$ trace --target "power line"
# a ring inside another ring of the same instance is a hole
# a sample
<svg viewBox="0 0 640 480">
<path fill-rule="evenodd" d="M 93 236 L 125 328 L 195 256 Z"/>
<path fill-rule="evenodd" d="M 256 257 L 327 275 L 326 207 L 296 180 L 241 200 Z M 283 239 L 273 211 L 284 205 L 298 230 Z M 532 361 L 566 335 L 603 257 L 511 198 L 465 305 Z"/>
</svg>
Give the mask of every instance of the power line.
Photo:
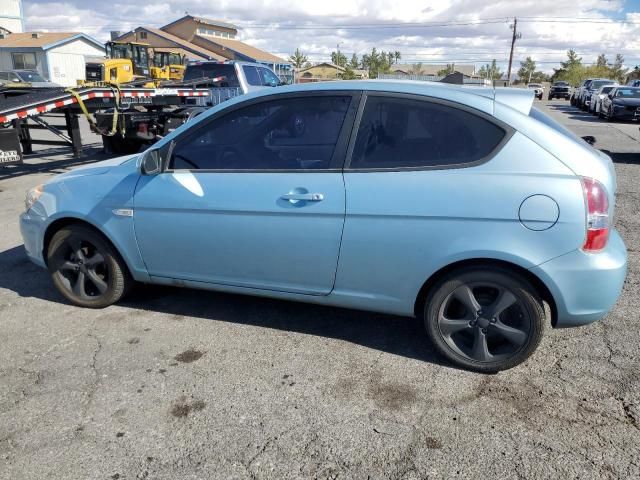
<svg viewBox="0 0 640 480">
<path fill-rule="evenodd" d="M 248 22 L 239 24 L 239 28 L 252 29 L 304 30 L 355 30 L 378 29 L 427 28 L 488 25 L 504 23 L 510 20 L 506 17 L 491 18 L 466 21 L 449 20 L 437 22 L 392 22 L 361 24 L 310 24 L 280 23 L 276 22 L 270 23 L 254 23 Z M 572 24 L 582 23 L 616 25 L 640 25 L 639 21 L 631 21 L 589 17 L 560 17 L 556 18 L 534 17 L 519 17 L 521 23 L 556 23 L 561 24 L 565 23 Z M 91 24 L 83 25 L 82 28 L 121 28 L 125 25 L 129 25 L 144 21 L 147 19 L 130 20 L 117 24 Z M 31 28 L 44 28 L 54 30 L 62 30 L 69 29 L 69 26 L 53 26 L 42 24 L 32 24 L 26 21 Z"/>
</svg>

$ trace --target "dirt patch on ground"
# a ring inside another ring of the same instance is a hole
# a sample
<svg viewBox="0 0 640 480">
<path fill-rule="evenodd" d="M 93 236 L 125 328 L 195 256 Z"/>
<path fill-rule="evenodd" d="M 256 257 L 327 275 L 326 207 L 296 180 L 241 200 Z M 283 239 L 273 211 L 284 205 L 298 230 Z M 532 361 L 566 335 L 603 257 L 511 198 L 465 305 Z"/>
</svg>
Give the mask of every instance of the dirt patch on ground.
<svg viewBox="0 0 640 480">
<path fill-rule="evenodd" d="M 182 363 L 191 363 L 198 360 L 203 356 L 205 352 L 203 352 L 193 349 L 190 349 L 178 354 L 174 357 L 175 360 Z"/>
<path fill-rule="evenodd" d="M 206 405 L 204 401 L 200 400 L 194 400 L 190 402 L 184 397 L 180 397 L 173 405 L 170 410 L 171 415 L 177 418 L 183 418 L 188 416 L 193 412 L 200 411 L 204 409 Z"/>
</svg>

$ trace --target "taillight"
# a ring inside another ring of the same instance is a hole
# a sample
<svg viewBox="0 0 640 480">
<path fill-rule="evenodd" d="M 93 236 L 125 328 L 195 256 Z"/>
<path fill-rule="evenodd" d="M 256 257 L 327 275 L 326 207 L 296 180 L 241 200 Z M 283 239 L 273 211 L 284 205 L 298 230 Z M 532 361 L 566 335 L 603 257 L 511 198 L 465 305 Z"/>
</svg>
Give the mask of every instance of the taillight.
<svg viewBox="0 0 640 480">
<path fill-rule="evenodd" d="M 606 245 L 608 241 L 610 229 L 609 208 L 609 201 L 605 187 L 599 182 L 594 179 L 586 177 L 582 177 L 583 188 L 587 210 L 587 217 L 586 221 L 587 235 L 582 249 L 591 252 L 602 250 Z"/>
</svg>

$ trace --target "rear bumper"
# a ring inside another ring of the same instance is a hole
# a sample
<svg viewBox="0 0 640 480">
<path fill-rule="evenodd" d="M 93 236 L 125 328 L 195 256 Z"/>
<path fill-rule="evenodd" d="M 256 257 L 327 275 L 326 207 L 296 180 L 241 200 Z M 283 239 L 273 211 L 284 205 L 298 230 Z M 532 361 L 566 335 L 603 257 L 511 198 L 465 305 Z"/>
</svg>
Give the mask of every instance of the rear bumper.
<svg viewBox="0 0 640 480">
<path fill-rule="evenodd" d="M 621 293 L 627 271 L 627 254 L 625 246 L 618 232 L 614 228 L 607 246 L 603 251 L 593 254 L 586 253 L 581 250 L 577 250 L 551 260 L 531 269 L 548 287 L 556 303 L 557 317 L 556 327 L 569 327 L 583 325 L 599 320 L 611 310 Z"/>
</svg>

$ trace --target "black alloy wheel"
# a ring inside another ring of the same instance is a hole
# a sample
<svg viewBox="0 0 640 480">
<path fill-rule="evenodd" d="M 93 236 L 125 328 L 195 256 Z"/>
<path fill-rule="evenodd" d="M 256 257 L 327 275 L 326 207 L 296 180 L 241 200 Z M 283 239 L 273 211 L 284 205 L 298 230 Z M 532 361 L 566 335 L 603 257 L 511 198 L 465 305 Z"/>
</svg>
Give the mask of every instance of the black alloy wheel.
<svg viewBox="0 0 640 480">
<path fill-rule="evenodd" d="M 506 268 L 489 266 L 462 270 L 449 275 L 432 289 L 425 307 L 425 325 L 430 338 L 440 353 L 457 365 L 472 370 L 490 373 L 510 368 L 524 361 L 534 352 L 542 337 L 545 319 L 542 301 L 533 287 L 519 274 Z"/>
<path fill-rule="evenodd" d="M 49 245 L 47 257 L 47 262 L 54 284 L 63 296 L 73 303 L 79 306 L 93 308 L 103 308 L 116 302 L 126 294 L 132 283 L 126 266 L 121 258 L 106 239 L 102 235 L 90 228 L 80 225 L 71 225 L 63 228 L 54 234 Z"/>
</svg>

